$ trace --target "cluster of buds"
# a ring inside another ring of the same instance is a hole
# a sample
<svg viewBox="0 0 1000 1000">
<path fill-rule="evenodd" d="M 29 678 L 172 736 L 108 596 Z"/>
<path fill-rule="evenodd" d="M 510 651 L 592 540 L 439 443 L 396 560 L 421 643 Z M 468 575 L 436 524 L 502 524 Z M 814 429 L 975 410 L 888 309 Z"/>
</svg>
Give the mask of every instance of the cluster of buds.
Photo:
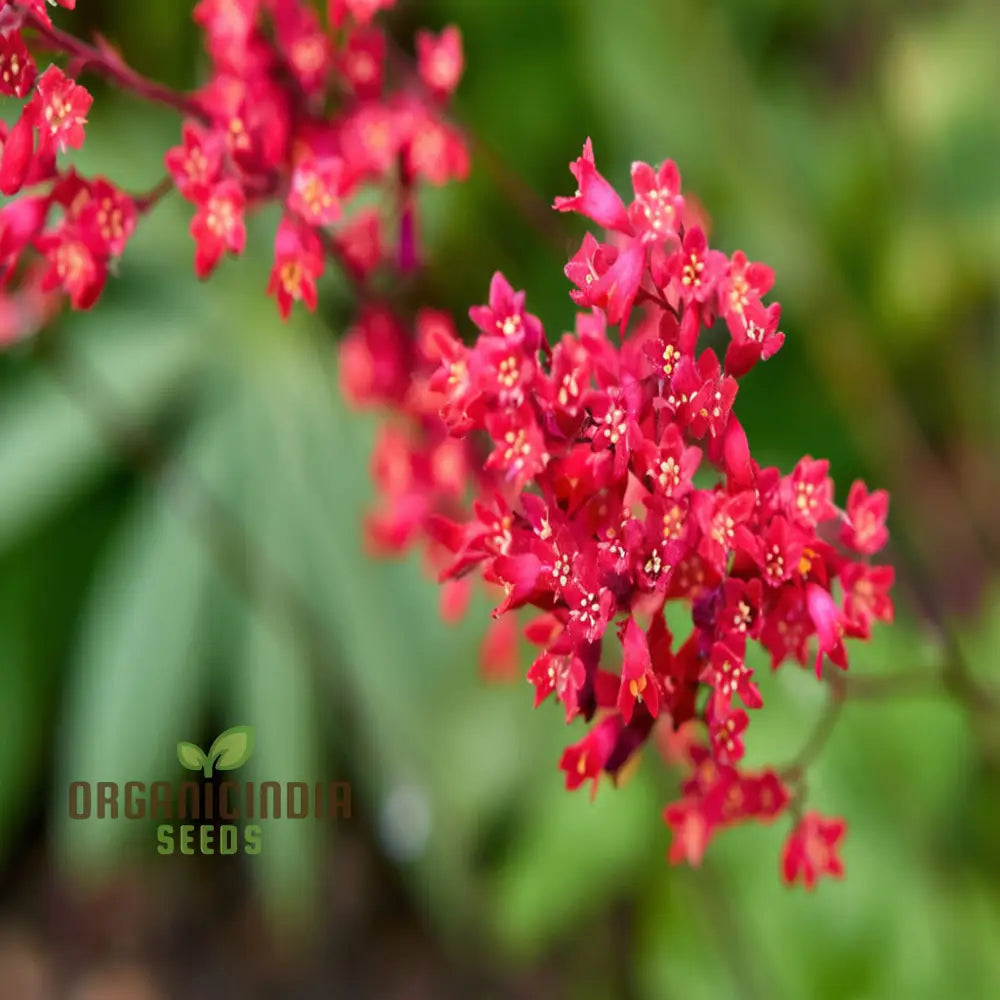
<svg viewBox="0 0 1000 1000">
<path fill-rule="evenodd" d="M 423 180 L 438 185 L 467 174 L 468 156 L 462 136 L 447 123 L 442 112 L 464 69 L 458 30 L 418 33 L 416 65 L 392 57 L 391 43 L 372 17 L 395 0 L 327 0 L 325 17 L 306 0 L 200 0 L 193 12 L 213 68 L 208 82 L 194 95 L 177 94 L 137 75 L 104 41 L 92 48 L 53 27 L 44 0 L 0 0 L 0 93 L 25 101 L 15 124 L 1 136 L 0 192 L 23 195 L 0 210 L 0 270 L 5 304 L 27 287 L 66 293 L 73 308 L 87 309 L 97 301 L 140 216 L 173 187 L 196 207 L 191 226 L 198 277 L 208 277 L 225 253 L 240 254 L 246 241 L 245 213 L 253 207 L 277 201 L 284 210 L 274 240 L 274 263 L 268 290 L 285 318 L 296 300 L 315 309 L 318 280 L 328 256 L 338 261 L 356 283 L 364 283 L 382 262 L 406 271 L 416 265 L 415 186 Z M 143 98 L 173 107 L 183 115 L 182 143 L 165 154 L 168 178 L 146 197 L 131 197 L 105 178 L 85 178 L 58 165 L 58 154 L 82 145 L 92 95 L 73 77 L 87 68 Z M 38 75 L 32 49 L 68 55 L 66 72 L 54 64 Z M 374 207 L 354 209 L 355 196 L 365 188 L 377 191 Z"/>
<path fill-rule="evenodd" d="M 663 816 L 674 834 L 669 858 L 697 864 L 716 831 L 743 820 L 771 821 L 787 811 L 798 820 L 784 849 L 783 874 L 811 886 L 818 875 L 842 873 L 837 850 L 845 824 L 803 811 L 790 774 L 774 768 L 752 771 L 741 766 L 750 715 L 764 704 L 746 656 L 749 643 L 760 643 L 775 669 L 787 661 L 847 669 L 846 638 L 868 638 L 875 620 L 890 621 L 892 569 L 868 561 L 886 542 L 887 495 L 855 482 L 842 509 L 837 507 L 826 461 L 804 457 L 788 475 L 756 463 L 733 407 L 740 378 L 782 346 L 778 304 L 763 302 L 774 281 L 769 267 L 709 248 L 700 215 L 683 197 L 675 163 L 632 165 L 633 200 L 627 205 L 596 169 L 589 141 L 571 169 L 579 185 L 574 197 L 556 199 L 555 208 L 584 215 L 608 232 L 605 243 L 588 234 L 565 270 L 578 308 L 575 330 L 550 347 L 540 322 L 500 273 L 493 277 L 488 304 L 469 311 L 480 334 L 471 347 L 438 326 L 433 340 L 439 366 L 429 381 L 449 433 L 481 449 L 494 482 L 467 518 L 429 517 L 431 533 L 452 554 L 442 578 L 459 580 L 475 569 L 503 591 L 495 619 L 521 608 L 535 609 L 525 635 L 540 650 L 527 673 L 538 704 L 553 695 L 569 722 L 578 716 L 593 723 L 585 737 L 565 750 L 561 762 L 568 788 L 620 775 L 657 728 L 680 732 L 688 777 Z M 669 601 L 690 611 L 690 631 L 675 637 L 664 613 Z M 604 649 L 610 631 L 616 648 Z"/>
</svg>

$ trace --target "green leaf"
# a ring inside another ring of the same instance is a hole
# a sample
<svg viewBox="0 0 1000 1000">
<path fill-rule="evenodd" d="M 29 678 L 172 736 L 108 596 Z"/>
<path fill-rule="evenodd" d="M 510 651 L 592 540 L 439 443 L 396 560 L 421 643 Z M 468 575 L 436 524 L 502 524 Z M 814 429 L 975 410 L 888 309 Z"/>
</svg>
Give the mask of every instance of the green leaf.
<svg viewBox="0 0 1000 1000">
<path fill-rule="evenodd" d="M 246 725 L 242 725 L 228 729 L 219 735 L 212 744 L 208 756 L 217 770 L 233 770 L 239 768 L 248 761 L 253 751 L 254 739 L 253 727 Z"/>
<path fill-rule="evenodd" d="M 177 753 L 178 759 L 182 766 L 189 770 L 201 771 L 203 766 L 207 759 L 200 747 L 195 744 L 187 742 L 181 742 L 177 744 Z"/>
<path fill-rule="evenodd" d="M 66 809 L 66 789 L 72 781 L 116 782 L 168 780 L 178 758 L 177 737 L 197 726 L 206 711 L 206 677 L 203 665 L 203 595 L 216 570 L 200 536 L 179 504 L 176 482 L 168 476 L 152 487 L 146 488 L 94 577 L 65 694 L 54 786 L 55 840 L 58 854 L 83 874 L 116 864 L 125 848 L 134 847 L 144 857 L 155 849 L 144 823 L 105 819 L 71 820 Z M 218 461 L 219 448 L 225 444 L 224 425 L 203 423 L 182 459 L 202 475 Z"/>
<path fill-rule="evenodd" d="M 321 706 L 326 693 L 318 689 L 297 637 L 282 614 L 282 602 L 274 597 L 274 576 L 296 580 L 301 527 L 290 514 L 282 472 L 282 447 L 288 443 L 274 432 L 274 401 L 267 390 L 270 366 L 254 367 L 229 400 L 233 422 L 239 429 L 239 450 L 234 456 L 241 472 L 219 487 L 228 508 L 241 514 L 257 555 L 250 563 L 254 593 L 263 596 L 253 601 L 239 599 L 234 623 L 240 630 L 221 709 L 229 715 L 251 719 L 267 748 L 249 762 L 246 777 L 259 785 L 263 781 L 314 783 L 338 778 L 321 768 Z M 260 855 L 249 864 L 274 932 L 281 935 L 305 935 L 314 923 L 317 901 L 317 871 L 321 870 L 323 843 L 329 832 L 326 823 L 273 818 L 256 820 L 262 831 Z"/>
<path fill-rule="evenodd" d="M 98 431 L 84 410 L 88 393 L 99 396 L 109 386 L 122 402 L 122 422 L 130 427 L 144 426 L 157 414 L 191 371 L 196 354 L 196 340 L 172 317 L 151 320 L 148 310 L 102 309 L 100 320 L 74 318 L 71 344 L 67 341 L 64 360 L 59 362 L 70 374 L 69 384 L 44 367 L 25 372 L 19 384 L 5 390 L 0 405 L 0 483 L 0 545 L 8 545 L 91 483 L 103 468 L 121 457 Z M 104 399 L 92 400 L 94 407 L 103 408 Z M 99 372 L 99 382 L 85 373 Z"/>
</svg>

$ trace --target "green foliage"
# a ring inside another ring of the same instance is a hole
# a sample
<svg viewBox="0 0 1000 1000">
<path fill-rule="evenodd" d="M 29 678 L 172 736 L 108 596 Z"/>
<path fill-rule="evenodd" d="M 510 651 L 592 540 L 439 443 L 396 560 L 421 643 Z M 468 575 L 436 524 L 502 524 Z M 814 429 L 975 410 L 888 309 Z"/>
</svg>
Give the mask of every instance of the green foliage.
<svg viewBox="0 0 1000 1000">
<path fill-rule="evenodd" d="M 54 356 L 29 343 L 0 359 L 0 864 L 46 797 L 54 850 L 79 874 L 158 859 L 146 825 L 68 819 L 65 797 L 69 781 L 171 780 L 205 764 L 201 748 L 233 721 L 253 726 L 257 743 L 240 773 L 252 780 L 352 780 L 357 817 L 393 857 L 428 923 L 458 954 L 471 946 L 517 967 L 565 950 L 597 970 L 573 995 L 616 995 L 598 945 L 623 905 L 634 917 L 626 949 L 643 997 L 991 996 L 1000 977 L 996 780 L 961 709 L 944 698 L 850 705 L 808 782 L 816 807 L 848 816 L 847 881 L 804 894 L 780 886 L 776 863 L 784 826 L 729 832 L 711 846 L 704 871 L 669 869 L 660 811 L 674 781 L 651 750 L 624 788 L 566 794 L 556 764 L 561 746 L 579 736 L 550 705 L 531 713 L 528 685 L 487 686 L 475 670 L 489 603 L 479 595 L 459 628 L 439 623 L 436 590 L 418 559 L 377 563 L 366 554 L 360 530 L 375 417 L 350 413 L 340 400 L 328 319 L 349 313 L 343 283 L 329 278 L 320 317 L 281 324 L 265 294 L 272 217 L 251 227 L 251 252 L 202 287 L 192 275 L 186 208 L 169 199 L 140 230 L 100 310 L 61 323 Z M 761 461 L 788 465 L 804 452 L 828 456 L 843 493 L 856 472 L 891 488 L 902 551 L 941 533 L 921 477 L 906 478 L 895 426 L 856 385 L 877 366 L 925 433 L 990 501 L 999 420 L 996 279 L 1000 271 L 1000 120 L 996 112 L 1000 19 L 988 3 L 902 4 L 581 2 L 513 4 L 439 0 L 399 12 L 407 23 L 461 23 L 470 67 L 458 107 L 487 145 L 547 203 L 573 186 L 566 166 L 591 134 L 602 170 L 624 187 L 631 159 L 672 157 L 713 217 L 713 240 L 774 265 L 788 346 L 741 388 L 740 411 Z M 554 333 L 572 321 L 562 266 L 580 233 L 573 220 L 553 217 L 548 241 L 515 211 L 481 155 L 468 185 L 428 193 L 422 202 L 430 272 L 415 292 L 462 315 L 502 267 Z M 307 925 L 337 825 L 265 821 L 263 853 L 246 864 L 277 927 Z M 153 186 L 178 127 L 168 114 L 140 115 L 102 96 L 78 164 L 141 190 Z M 155 0 L 143 24 L 126 11 L 104 32 L 139 52 L 143 69 L 178 83 L 193 83 L 194 47 L 183 6 Z M 788 669 L 763 680 L 768 719 L 754 726 L 754 760 L 790 759 L 823 706 L 811 676 Z M 854 657 L 853 669 L 872 675 L 937 664 L 943 653 L 900 589 L 901 621 Z M 994 599 L 957 617 L 961 643 L 979 676 L 997 678 L 997 618 Z M 120 431 L 145 433 L 163 452 L 147 463 L 123 449 Z M 918 570 L 947 596 L 960 584 L 928 561 Z M 216 769 L 238 766 L 217 744 L 208 751 Z"/>
</svg>

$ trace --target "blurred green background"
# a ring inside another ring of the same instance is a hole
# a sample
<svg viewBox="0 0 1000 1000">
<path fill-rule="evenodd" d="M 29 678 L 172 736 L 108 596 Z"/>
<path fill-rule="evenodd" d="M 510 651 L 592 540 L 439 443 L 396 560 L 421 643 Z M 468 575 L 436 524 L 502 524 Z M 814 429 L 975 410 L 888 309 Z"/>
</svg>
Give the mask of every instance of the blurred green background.
<svg viewBox="0 0 1000 1000">
<path fill-rule="evenodd" d="M 848 705 L 809 781 L 811 806 L 848 818 L 847 880 L 807 893 L 780 884 L 777 859 L 787 823 L 722 834 L 700 870 L 670 869 L 661 810 L 677 783 L 652 749 L 624 788 L 566 794 L 557 764 L 560 747 L 580 736 L 550 704 L 533 713 L 527 684 L 488 684 L 476 669 L 489 603 L 479 597 L 459 628 L 439 622 L 437 589 L 416 560 L 378 564 L 365 555 L 358 524 L 371 493 L 365 469 L 377 418 L 348 412 L 337 395 L 334 344 L 352 314 L 347 286 L 328 276 L 317 315 L 283 325 L 265 292 L 274 215 L 254 220 L 247 254 L 201 286 L 192 273 L 187 207 L 171 197 L 141 226 L 99 308 L 0 355 L 0 997 L 129 1000 L 164 997 L 942 998 L 1000 996 L 999 715 L 941 692 Z M 788 468 L 804 453 L 830 457 L 841 502 L 854 476 L 890 489 L 898 623 L 852 653 L 858 675 L 934 670 L 958 649 L 982 683 L 998 683 L 1000 200 L 1000 9 L 984 1 L 648 0 L 403 0 L 388 22 L 403 46 L 417 27 L 459 23 L 468 61 L 455 112 L 479 137 L 470 182 L 426 193 L 422 220 L 429 270 L 408 298 L 466 314 L 501 268 L 554 335 L 573 322 L 562 267 L 583 229 L 544 207 L 574 185 L 566 167 L 589 134 L 604 173 L 624 191 L 631 161 L 673 159 L 712 219 L 712 244 L 774 266 L 787 346 L 742 385 L 738 407 L 758 460 Z M 258 858 L 162 859 L 142 823 L 69 823 L 64 800 L 68 780 L 180 779 L 173 746 L 243 722 L 257 727 L 254 775 L 351 780 L 355 815 L 336 824 L 273 824 Z M 148 0 L 141 6 L 95 1 L 58 20 L 74 32 L 97 27 L 147 75 L 190 88 L 203 68 L 188 3 Z M 99 89 L 79 164 L 136 191 L 154 186 L 177 119 Z M 811 674 L 789 668 L 762 679 L 767 707 L 750 731 L 751 762 L 789 761 L 824 706 Z"/>
</svg>

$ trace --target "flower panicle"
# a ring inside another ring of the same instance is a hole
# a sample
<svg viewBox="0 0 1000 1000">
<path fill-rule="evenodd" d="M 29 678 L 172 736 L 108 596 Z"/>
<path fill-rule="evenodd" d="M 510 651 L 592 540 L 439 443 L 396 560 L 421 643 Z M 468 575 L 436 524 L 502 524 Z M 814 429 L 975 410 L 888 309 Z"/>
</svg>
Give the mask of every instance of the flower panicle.
<svg viewBox="0 0 1000 1000">
<path fill-rule="evenodd" d="M 570 168 L 579 185 L 574 195 L 556 199 L 556 210 L 578 212 L 602 229 L 587 235 L 565 269 L 578 311 L 574 330 L 550 344 L 540 321 L 502 274 L 493 275 L 487 304 L 469 310 L 478 335 L 468 344 L 444 323 L 424 338 L 420 419 L 440 448 L 455 441 L 476 502 L 461 515 L 462 492 L 454 491 L 445 505 L 416 449 L 402 448 L 396 497 L 416 538 L 424 519 L 442 580 L 465 581 L 473 570 L 502 596 L 494 617 L 531 611 L 526 634 L 539 650 L 527 673 L 537 704 L 554 697 L 570 722 L 579 716 L 593 727 L 560 761 L 568 789 L 616 777 L 649 740 L 685 738 L 681 759 L 690 775 L 663 815 L 674 836 L 669 859 L 697 864 L 716 831 L 742 821 L 770 822 L 802 801 L 792 774 L 774 768 L 744 769 L 745 741 L 764 702 L 751 667 L 753 645 L 767 654 L 774 670 L 789 661 L 822 671 L 848 668 L 847 639 L 869 639 L 874 621 L 892 621 L 892 568 L 870 562 L 887 540 L 888 495 L 855 482 L 843 510 L 837 507 L 828 462 L 806 455 L 788 473 L 758 464 L 736 411 L 740 381 L 783 346 L 779 303 L 767 300 L 775 278 L 768 266 L 710 248 L 703 218 L 684 198 L 676 164 L 633 164 L 631 200 L 621 197 L 599 172 L 590 141 Z M 812 818 L 795 827 L 784 853 L 783 874 L 789 882 L 840 873 L 834 852 L 844 826 Z M 666 626 L 667 605 L 687 608 L 690 628 L 676 637 Z M 709 331 L 722 333 L 723 349 L 702 345 Z"/>
<path fill-rule="evenodd" d="M 193 205 L 194 272 L 208 278 L 226 256 L 242 254 L 246 240 L 245 215 L 264 204 L 278 202 L 283 212 L 274 240 L 274 266 L 268 288 L 284 318 L 297 301 L 314 310 L 317 300 L 316 282 L 332 257 L 361 291 L 378 268 L 410 270 L 419 260 L 413 193 L 420 183 L 443 184 L 468 174 L 468 154 L 463 136 L 446 118 L 446 105 L 464 69 L 461 35 L 453 26 L 436 35 L 419 31 L 413 65 L 389 79 L 387 38 L 376 17 L 395 0 L 329 0 L 325 19 L 305 0 L 200 0 L 192 11 L 210 61 L 210 76 L 194 95 L 180 95 L 137 75 L 106 42 L 90 46 L 52 26 L 46 0 L 0 1 L 0 93 L 23 102 L 15 123 L 0 127 L 0 192 L 15 199 L 0 209 L 1 295 L 12 303 L 35 292 L 86 310 L 98 301 L 139 220 L 171 188 Z M 130 196 L 106 178 L 85 178 L 61 165 L 62 153 L 82 147 L 93 96 L 73 75 L 82 67 L 141 97 L 182 111 L 181 142 L 163 156 L 169 182 L 147 197 Z M 22 318 L 18 328 L 0 329 L 0 342 L 30 335 L 53 309 L 3 309 L 2 315 Z M 39 73 L 35 57 L 42 49 L 66 55 L 66 69 L 54 64 Z M 376 208 L 356 208 L 357 195 L 374 188 L 380 195 Z M 385 239 L 388 226 L 399 226 L 392 239 Z M 75 0 L 59 0 L 62 7 L 73 9 Z"/>
</svg>

